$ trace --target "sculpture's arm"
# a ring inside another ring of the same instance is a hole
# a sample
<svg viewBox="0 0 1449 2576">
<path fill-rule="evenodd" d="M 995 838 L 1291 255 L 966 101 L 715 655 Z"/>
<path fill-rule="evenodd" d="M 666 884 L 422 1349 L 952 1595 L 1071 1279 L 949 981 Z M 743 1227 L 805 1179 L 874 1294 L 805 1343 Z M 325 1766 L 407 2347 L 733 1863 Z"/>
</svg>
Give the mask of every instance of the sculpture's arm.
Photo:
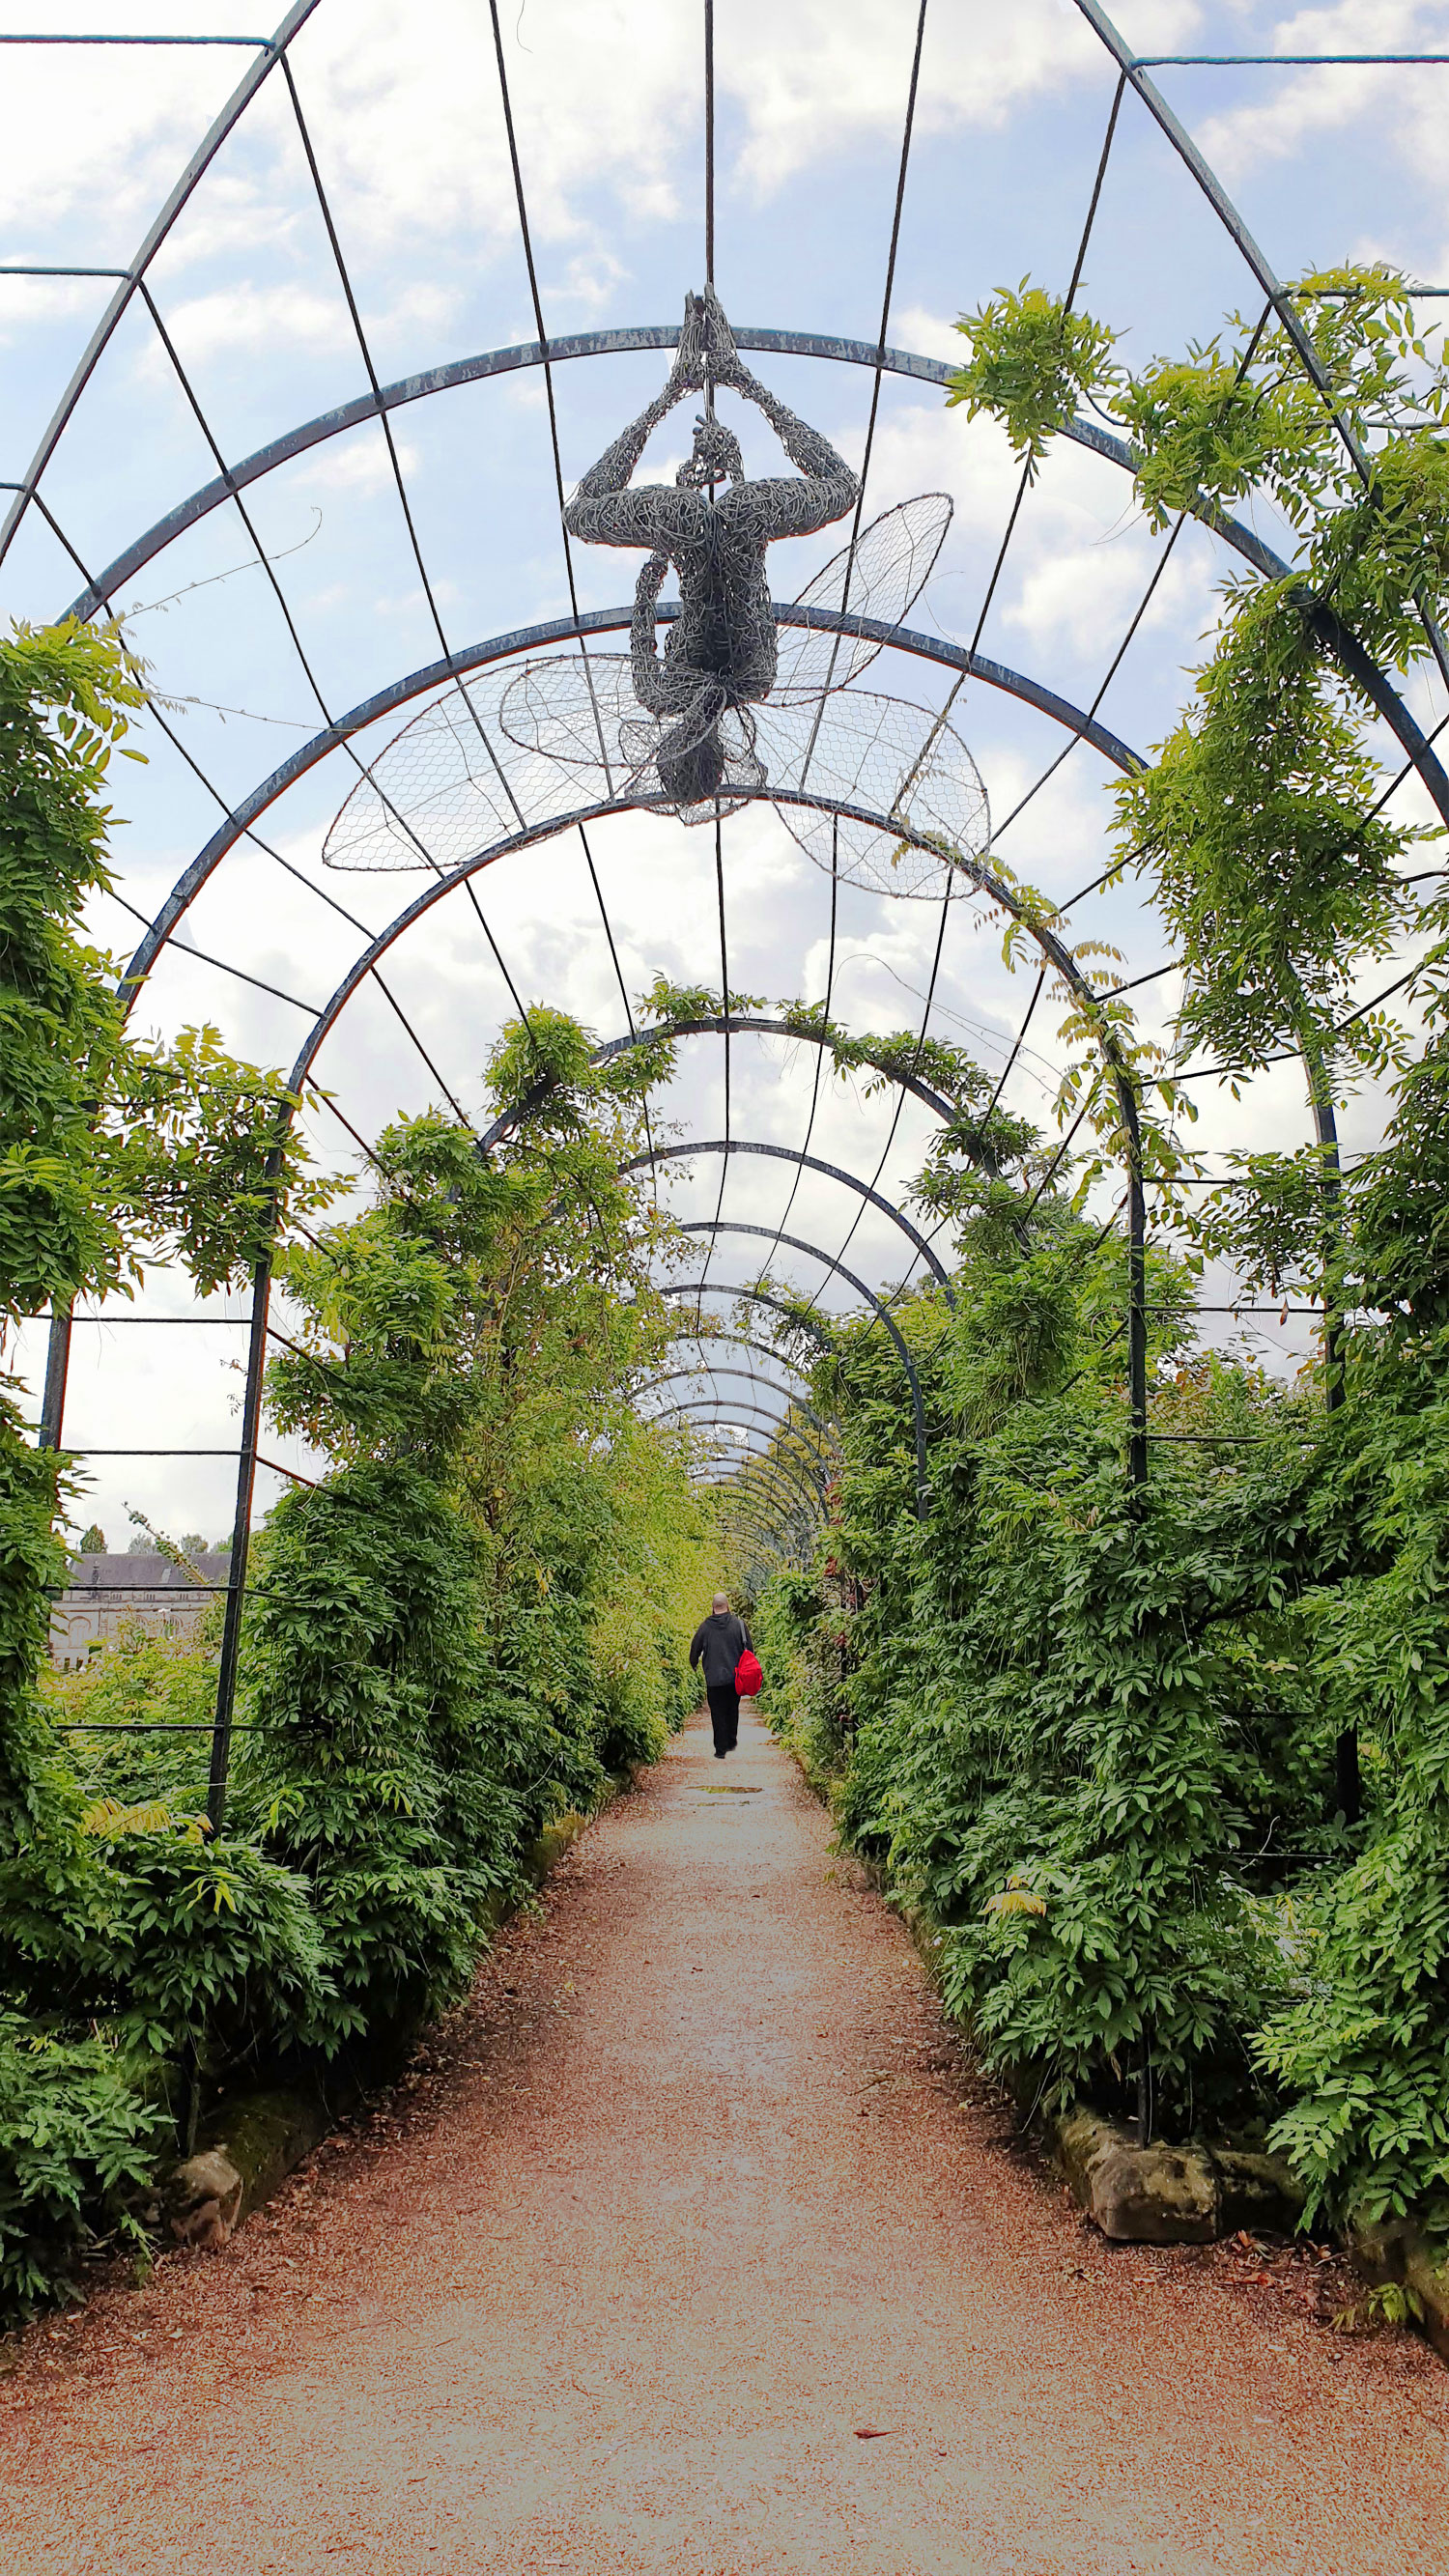
<svg viewBox="0 0 1449 2576">
<path fill-rule="evenodd" d="M 756 406 L 774 428 L 791 461 L 812 481 L 829 484 L 846 498 L 814 524 L 825 524 L 853 504 L 859 493 L 858 479 L 830 442 L 775 397 L 741 360 L 728 323 L 712 287 L 706 289 L 700 305 L 705 339 L 705 366 L 715 386 L 728 386 Z"/>
<path fill-rule="evenodd" d="M 656 638 L 656 610 L 659 593 L 668 570 L 668 561 L 662 553 L 654 553 L 647 561 L 638 576 L 630 634 L 631 670 L 635 694 L 644 706 L 659 713 L 658 694 L 659 665 Z"/>
<path fill-rule="evenodd" d="M 690 296 L 673 367 L 662 391 L 618 437 L 581 479 L 563 513 L 565 528 L 584 542 L 656 546 L 679 528 L 682 533 L 699 513 L 679 510 L 676 505 L 688 497 L 667 487 L 643 487 L 633 494 L 627 489 L 648 438 L 684 396 L 701 391 L 705 376 L 703 309 Z"/>
</svg>

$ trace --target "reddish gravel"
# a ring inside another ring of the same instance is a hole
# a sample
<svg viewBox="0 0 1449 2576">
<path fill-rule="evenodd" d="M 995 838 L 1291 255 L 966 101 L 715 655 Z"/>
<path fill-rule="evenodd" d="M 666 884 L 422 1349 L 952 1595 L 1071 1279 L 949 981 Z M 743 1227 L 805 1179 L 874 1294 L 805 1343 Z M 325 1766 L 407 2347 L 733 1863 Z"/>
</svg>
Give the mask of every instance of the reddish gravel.
<svg viewBox="0 0 1449 2576">
<path fill-rule="evenodd" d="M 547 1921 L 514 1925 L 426 2061 L 366 2125 L 325 2148 L 221 2256 L 167 2260 L 144 2292 L 104 2290 L 80 2318 L 27 2336 L 0 2395 L 5 2574 L 276 2576 L 531 2576 L 543 2570 L 768 2576 L 1125 2576 L 1363 2576 L 1449 2567 L 1449 2378 L 1420 2344 L 1400 2334 L 1348 2340 L 1315 2313 L 1335 2298 L 1308 2264 L 1252 2248 L 1111 2253 L 1011 2138 L 1000 2106 L 964 2081 L 912 1949 L 894 1918 L 831 1857 L 829 1824 L 787 1761 L 748 1720 L 740 1757 L 718 1766 L 700 1725 L 580 1843 L 552 1882 Z"/>
</svg>

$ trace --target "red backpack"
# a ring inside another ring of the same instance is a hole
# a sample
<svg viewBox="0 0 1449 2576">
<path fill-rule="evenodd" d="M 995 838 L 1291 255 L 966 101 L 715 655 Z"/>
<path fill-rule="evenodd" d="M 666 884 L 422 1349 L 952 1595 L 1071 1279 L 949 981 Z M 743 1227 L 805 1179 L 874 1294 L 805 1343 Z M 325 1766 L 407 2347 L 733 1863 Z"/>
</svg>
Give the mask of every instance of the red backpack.
<svg viewBox="0 0 1449 2576">
<path fill-rule="evenodd" d="M 753 1651 L 747 1646 L 742 1653 L 735 1670 L 734 1687 L 741 1697 L 757 1695 L 762 1688 L 764 1678 L 762 1668 Z"/>
</svg>

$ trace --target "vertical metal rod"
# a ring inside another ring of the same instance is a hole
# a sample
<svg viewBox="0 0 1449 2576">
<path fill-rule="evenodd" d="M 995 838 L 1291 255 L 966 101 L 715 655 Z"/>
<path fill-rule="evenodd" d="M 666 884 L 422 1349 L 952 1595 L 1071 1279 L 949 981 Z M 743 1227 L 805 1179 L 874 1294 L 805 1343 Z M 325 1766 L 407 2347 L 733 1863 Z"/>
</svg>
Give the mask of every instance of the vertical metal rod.
<svg viewBox="0 0 1449 2576">
<path fill-rule="evenodd" d="M 705 168 L 705 260 L 707 285 L 713 286 L 715 275 L 715 200 L 714 177 L 715 88 L 714 81 L 714 0 L 704 0 Z"/>
<path fill-rule="evenodd" d="M 1136 1096 L 1130 1078 L 1122 1075 L 1118 1085 L 1128 1140 L 1128 1290 L 1127 1313 L 1129 1368 L 1129 1483 L 1140 1494 L 1148 1481 L 1147 1406 L 1146 1217 L 1142 1167 L 1141 1131 Z"/>
<path fill-rule="evenodd" d="M 230 1561 L 218 1675 L 210 1764 L 207 1810 L 214 1835 L 220 1833 L 224 1817 L 261 1411 L 272 1266 L 270 1252 L 255 1265 L 247 1371 Z"/>
<path fill-rule="evenodd" d="M 72 1309 L 68 1304 L 63 1311 L 54 1312 L 51 1322 L 38 1442 L 39 1448 L 54 1450 L 60 1447 L 67 1387 L 72 1334 Z"/>
<path fill-rule="evenodd" d="M 1343 1320 L 1339 1297 L 1339 1275 L 1342 1240 L 1342 1168 L 1330 1073 L 1321 1047 L 1306 1039 L 1303 1047 L 1311 1108 L 1321 1161 L 1323 1222 L 1321 1238 L 1324 1329 L 1325 1407 L 1330 1415 L 1341 1408 L 1345 1397 Z M 1359 1822 L 1362 1812 L 1362 1781 L 1357 1727 L 1351 1724 L 1340 1731 L 1335 1744 L 1334 1803 L 1349 1825 Z"/>
</svg>

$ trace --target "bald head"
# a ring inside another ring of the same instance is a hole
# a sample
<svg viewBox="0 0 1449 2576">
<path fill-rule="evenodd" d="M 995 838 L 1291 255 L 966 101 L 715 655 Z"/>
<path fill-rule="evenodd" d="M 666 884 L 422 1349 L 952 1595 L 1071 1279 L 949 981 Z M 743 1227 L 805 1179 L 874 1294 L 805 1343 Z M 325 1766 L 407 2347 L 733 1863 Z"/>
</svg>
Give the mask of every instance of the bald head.
<svg viewBox="0 0 1449 2576">
<path fill-rule="evenodd" d="M 721 1592 L 717 1592 L 712 1598 L 712 1613 L 716 1615 L 727 1613 L 729 1609 L 728 1596 Z"/>
</svg>

